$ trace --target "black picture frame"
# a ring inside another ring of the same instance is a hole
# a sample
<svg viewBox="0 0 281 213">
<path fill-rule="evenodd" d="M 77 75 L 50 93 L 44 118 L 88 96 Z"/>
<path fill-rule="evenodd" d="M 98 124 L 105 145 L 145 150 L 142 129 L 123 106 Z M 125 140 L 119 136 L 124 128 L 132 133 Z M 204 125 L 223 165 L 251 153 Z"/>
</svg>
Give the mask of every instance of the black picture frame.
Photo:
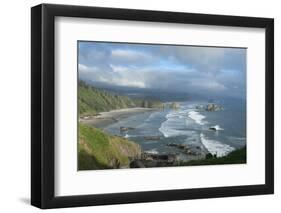
<svg viewBox="0 0 281 213">
<path fill-rule="evenodd" d="M 50 208 L 70 207 L 113 204 L 147 202 L 177 200 L 204 198 L 215 198 L 220 197 L 270 194 L 274 193 L 274 20 L 270 18 L 264 18 L 233 16 L 200 14 L 141 10 L 119 9 L 96 7 L 74 6 L 46 4 L 42 4 L 31 8 L 31 204 L 37 207 L 45 209 Z M 54 159 L 55 107 L 54 62 L 55 58 L 54 29 L 54 21 L 57 16 L 69 17 L 92 18 L 139 21 L 170 23 L 195 24 L 206 25 L 229 26 L 260 28 L 264 28 L 266 33 L 265 63 L 266 79 L 265 77 L 266 89 L 266 107 L 265 166 L 265 184 L 257 185 L 235 186 L 216 187 L 210 188 L 186 189 L 155 191 L 104 194 L 63 196 L 57 197 L 54 195 L 55 183 Z"/>
</svg>

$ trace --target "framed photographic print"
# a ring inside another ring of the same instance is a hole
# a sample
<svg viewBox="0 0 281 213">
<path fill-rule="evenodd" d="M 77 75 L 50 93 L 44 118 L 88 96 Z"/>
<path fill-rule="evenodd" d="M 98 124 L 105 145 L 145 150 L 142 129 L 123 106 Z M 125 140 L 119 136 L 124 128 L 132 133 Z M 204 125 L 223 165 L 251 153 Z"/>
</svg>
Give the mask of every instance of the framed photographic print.
<svg viewBox="0 0 281 213">
<path fill-rule="evenodd" d="M 108 8 L 43 4 L 31 8 L 31 37 L 32 41 L 31 86 L 32 103 L 31 178 L 31 204 L 41 208 L 51 208 L 145 202 L 266 194 L 271 194 L 274 190 L 274 153 L 273 149 L 274 131 L 274 20 L 269 18 L 246 17 Z"/>
</svg>

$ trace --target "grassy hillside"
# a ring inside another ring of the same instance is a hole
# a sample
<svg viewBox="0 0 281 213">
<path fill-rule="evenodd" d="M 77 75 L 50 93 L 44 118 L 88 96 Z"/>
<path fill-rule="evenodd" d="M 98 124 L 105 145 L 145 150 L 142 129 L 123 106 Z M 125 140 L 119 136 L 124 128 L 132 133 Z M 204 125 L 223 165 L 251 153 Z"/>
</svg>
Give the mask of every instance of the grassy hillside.
<svg viewBox="0 0 281 213">
<path fill-rule="evenodd" d="M 84 115 L 93 115 L 99 112 L 110 111 L 110 110 L 126 108 L 137 107 L 144 107 L 149 108 L 158 107 L 162 106 L 162 102 L 154 100 L 130 99 L 129 97 L 117 95 L 104 90 L 93 87 L 88 85 L 85 82 L 81 81 L 79 83 L 78 94 L 79 114 L 83 116 Z"/>
<path fill-rule="evenodd" d="M 129 167 L 129 164 L 132 159 L 140 157 L 141 153 L 141 149 L 139 145 L 121 137 L 109 135 L 101 130 L 94 128 L 88 126 L 83 124 L 79 124 L 79 133 L 78 156 L 78 169 L 81 170 L 106 169 Z"/>
<path fill-rule="evenodd" d="M 209 165 L 228 164 L 239 164 L 246 163 L 246 147 L 244 147 L 244 148 L 236 150 L 230 153 L 226 156 L 222 157 L 215 157 L 211 155 L 207 155 L 206 159 L 200 160 L 196 160 L 183 163 L 179 164 L 182 166 L 201 165 Z"/>
<path fill-rule="evenodd" d="M 134 102 L 127 97 L 124 96 L 114 95 L 106 91 L 89 86 L 84 83 L 85 82 L 80 81 L 79 84 L 78 98 L 79 102 L 79 111 L 80 115 L 87 114 L 93 114 L 104 111 L 108 111 L 114 109 L 126 108 L 130 107 L 134 107 L 136 106 Z"/>
</svg>

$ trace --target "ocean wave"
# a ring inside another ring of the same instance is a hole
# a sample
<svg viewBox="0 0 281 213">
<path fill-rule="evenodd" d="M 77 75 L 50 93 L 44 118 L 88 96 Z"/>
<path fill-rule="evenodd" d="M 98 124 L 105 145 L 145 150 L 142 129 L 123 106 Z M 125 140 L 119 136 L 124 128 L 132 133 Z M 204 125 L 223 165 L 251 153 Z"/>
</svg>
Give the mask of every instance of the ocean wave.
<svg viewBox="0 0 281 213">
<path fill-rule="evenodd" d="M 187 117 L 187 113 L 191 110 L 182 110 L 178 111 L 172 111 L 170 112 L 165 116 L 167 119 L 172 118 L 183 118 Z"/>
<path fill-rule="evenodd" d="M 124 137 L 125 138 L 130 138 L 141 137 L 144 136 L 139 134 L 135 135 L 137 134 L 133 135 L 129 134 L 126 133 Z"/>
<path fill-rule="evenodd" d="M 195 111 L 190 111 L 188 114 L 189 117 L 194 120 L 197 124 L 202 125 L 206 124 L 206 121 L 202 121 L 205 119 L 205 116 L 200 114 L 201 113 L 199 113 Z"/>
<path fill-rule="evenodd" d="M 159 131 L 163 134 L 165 138 L 176 136 L 180 136 L 184 135 L 189 136 L 191 132 L 192 131 L 186 130 L 181 130 L 173 129 L 169 127 L 165 127 L 165 125 L 161 125 L 161 128 L 160 126 Z"/>
<path fill-rule="evenodd" d="M 202 133 L 201 132 L 200 137 L 202 143 L 206 148 L 212 155 L 217 155 L 217 157 L 221 157 L 226 155 L 231 152 L 235 150 L 234 148 L 226 144 L 224 144 L 218 141 L 209 139 Z"/>
<path fill-rule="evenodd" d="M 195 128 L 193 127 L 195 118 L 197 122 L 198 123 L 203 124 L 202 118 L 203 119 L 206 117 L 198 113 L 193 111 L 190 111 L 190 109 L 183 109 L 185 110 L 173 111 L 169 112 L 165 117 L 167 121 L 162 122 L 160 127 L 159 130 L 166 138 L 169 137 L 180 136 L 184 135 L 189 136 L 192 134 L 192 130 L 189 129 L 191 128 Z M 192 120 L 191 116 L 192 117 L 194 118 Z"/>
<path fill-rule="evenodd" d="M 159 129 L 158 129 L 167 139 L 167 137 L 171 137 L 185 135 L 190 135 L 191 130 L 185 130 L 187 126 L 188 122 L 185 120 L 188 118 L 181 117 L 183 116 L 177 114 L 171 113 L 166 116 L 167 120 L 161 123 L 161 125 Z"/>
<path fill-rule="evenodd" d="M 128 138 L 131 137 L 127 134 L 125 134 L 124 138 Z"/>
<path fill-rule="evenodd" d="M 158 154 L 159 152 L 154 148 L 155 149 L 147 150 L 146 149 L 145 153 L 152 154 Z"/>
</svg>

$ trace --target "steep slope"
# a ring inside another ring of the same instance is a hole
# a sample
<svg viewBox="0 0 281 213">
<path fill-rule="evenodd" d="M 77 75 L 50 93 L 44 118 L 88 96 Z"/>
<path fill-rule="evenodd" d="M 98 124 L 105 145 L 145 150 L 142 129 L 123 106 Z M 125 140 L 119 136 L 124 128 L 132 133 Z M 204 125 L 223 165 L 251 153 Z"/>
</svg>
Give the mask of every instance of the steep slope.
<svg viewBox="0 0 281 213">
<path fill-rule="evenodd" d="M 141 153 L 141 149 L 139 145 L 135 143 L 121 137 L 109 135 L 101 130 L 87 126 L 88 125 L 79 124 L 79 133 L 78 156 L 78 169 L 81 170 L 104 169 L 121 168 L 127 168 L 132 160 L 140 157 Z"/>
<path fill-rule="evenodd" d="M 135 107 L 136 105 L 133 100 L 132 100 L 125 96 L 121 96 L 109 93 L 109 92 L 86 85 L 84 82 L 80 81 L 79 84 L 78 92 L 79 110 L 80 115 L 95 114 L 99 112 L 112 110 L 113 109 L 117 109 Z"/>
</svg>

